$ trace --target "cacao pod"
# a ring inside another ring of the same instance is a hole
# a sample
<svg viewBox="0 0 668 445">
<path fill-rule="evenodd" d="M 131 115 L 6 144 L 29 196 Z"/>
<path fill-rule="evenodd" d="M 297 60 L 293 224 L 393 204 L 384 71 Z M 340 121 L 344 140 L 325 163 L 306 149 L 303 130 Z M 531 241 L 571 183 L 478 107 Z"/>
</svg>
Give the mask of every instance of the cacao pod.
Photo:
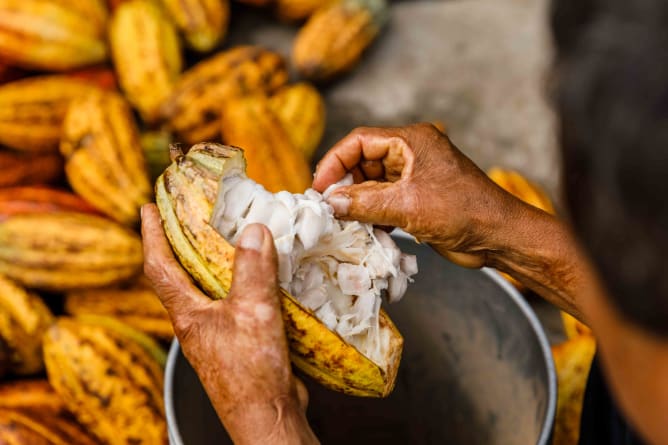
<svg viewBox="0 0 668 445">
<path fill-rule="evenodd" d="M 7 187 L 37 184 L 46 184 L 55 182 L 64 176 L 64 169 L 63 160 L 59 153 L 26 153 L 15 151 L 0 149 L 0 169 L 3 173 L 0 176 L 0 187 Z"/>
<path fill-rule="evenodd" d="M 350 70 L 357 64 L 363 52 L 374 40 L 387 20 L 388 16 L 388 7 L 385 0 L 341 0 L 329 4 L 320 9 L 316 10 L 296 36 L 292 53 L 293 62 L 300 74 L 309 79 L 316 81 L 326 81 Z"/>
<path fill-rule="evenodd" d="M 174 334 L 168 314 L 150 285 L 145 278 L 142 277 L 126 285 L 97 289 L 70 292 L 66 295 L 65 306 L 65 311 L 72 315 L 101 315 L 115 318 L 132 327 L 149 335 L 165 340 L 171 340 Z"/>
<path fill-rule="evenodd" d="M 318 9 L 327 5 L 332 0 L 276 0 L 276 9 L 278 17 L 283 20 L 292 21 L 302 20 L 308 17 Z"/>
<path fill-rule="evenodd" d="M 5 444 L 48 445 L 98 445 L 73 419 L 68 416 L 50 416 L 40 412 L 35 412 L 0 408 L 0 443 Z"/>
<path fill-rule="evenodd" d="M 235 0 L 239 3 L 241 3 L 253 6 L 265 6 L 273 2 L 275 0 Z"/>
<path fill-rule="evenodd" d="M 87 82 L 104 90 L 116 91 L 118 87 L 116 76 L 113 70 L 105 65 L 100 66 L 87 67 L 65 73 L 63 73 L 69 77 Z"/>
<path fill-rule="evenodd" d="M 138 274 L 141 270 L 143 261 L 141 241 L 136 234 L 114 222 L 95 215 L 69 212 L 57 212 L 55 213 L 14 215 L 0 223 L 0 273 L 30 288 L 38 288 L 56 291 L 107 286 L 124 281 Z"/>
<path fill-rule="evenodd" d="M 228 100 L 222 107 L 222 128 L 223 140 L 228 144 L 243 148 L 245 152 L 248 176 L 263 185 L 270 191 L 275 192 L 285 190 L 295 193 L 302 193 L 309 187 L 312 181 L 312 177 L 309 166 L 304 156 L 292 143 L 278 118 L 272 111 L 266 97 L 259 95 Z"/>
<path fill-rule="evenodd" d="M 220 127 L 221 105 L 232 98 L 255 93 L 271 94 L 287 82 L 288 75 L 283 58 L 275 53 L 258 47 L 248 46 L 241 46 L 220 53 L 199 63 L 184 73 L 170 97 L 163 106 L 162 114 L 175 134 L 177 141 L 193 144 L 202 141 L 220 139 Z"/>
<path fill-rule="evenodd" d="M 241 150 L 216 144 L 197 144 L 184 156 L 179 156 L 158 180 L 156 186 L 156 200 L 166 234 L 175 253 L 182 265 L 211 298 L 224 298 L 231 284 L 234 247 L 213 228 L 210 222 L 213 217 L 214 202 L 218 199 L 219 185 L 227 175 L 241 175 L 244 169 L 244 162 Z M 403 339 L 385 312 L 381 310 L 378 317 L 380 337 L 384 339 L 384 344 L 379 349 L 380 357 L 371 360 L 352 345 L 318 319 L 314 313 L 287 292 L 283 292 L 281 301 L 286 329 L 291 351 L 291 359 L 295 365 L 320 382 L 333 389 L 355 395 L 374 397 L 386 396 L 392 391 L 401 354 Z"/>
<path fill-rule="evenodd" d="M 162 393 L 163 381 L 163 370 L 150 354 L 138 343 L 117 331 L 89 322 L 63 318 L 47 331 L 44 341 L 44 355 L 49 381 L 79 422 L 102 441 L 111 445 L 142 444 L 150 445 L 155 444 L 164 445 L 168 442 Z"/>
<path fill-rule="evenodd" d="M 557 405 L 553 435 L 553 445 L 572 445 L 578 443 L 580 431 L 580 422 L 587 379 L 596 348 L 594 337 L 585 335 L 576 337 L 558 345 L 551 347 L 557 373 L 558 386 Z"/>
<path fill-rule="evenodd" d="M 151 0 L 129 0 L 120 4 L 113 14 L 109 29 L 109 38 L 113 59 L 119 82 L 129 101 L 139 112 L 143 120 L 149 123 L 154 123 L 158 117 L 159 108 L 171 92 L 182 68 L 182 59 L 179 40 L 175 27 L 159 6 Z"/>
<path fill-rule="evenodd" d="M 89 83 L 62 75 L 52 75 L 48 76 L 40 76 L 23 79 L 0 86 L 0 143 L 17 150 L 26 151 L 57 151 L 61 133 L 62 123 L 70 102 L 74 98 L 92 93 L 96 88 Z"/>
<path fill-rule="evenodd" d="M 325 127 L 325 103 L 318 90 L 308 83 L 303 82 L 284 87 L 269 99 L 271 108 L 278 117 L 293 145 L 299 149 L 307 159 L 312 159 L 324 133 Z"/>
<path fill-rule="evenodd" d="M 140 133 L 140 141 L 146 162 L 150 180 L 153 184 L 157 178 L 171 162 L 169 151 L 169 147 L 173 141 L 172 136 L 168 131 L 148 131 Z"/>
<path fill-rule="evenodd" d="M 207 52 L 214 48 L 223 38 L 226 32 L 229 20 L 229 0 L 198 0 L 187 2 L 176 0 L 162 0 L 162 2 L 179 29 L 183 34 L 190 47 L 199 52 Z"/>
<path fill-rule="evenodd" d="M 19 375 L 35 374 L 43 369 L 42 350 L 42 336 L 53 321 L 53 316 L 48 308 L 38 296 L 25 290 L 10 280 L 0 275 L 0 335 L 8 347 L 11 353 L 10 370 Z"/>
<path fill-rule="evenodd" d="M 37 412 L 52 415 L 63 414 L 66 410 L 63 400 L 57 395 L 47 380 L 37 379 L 32 380 L 19 380 L 3 383 L 0 387 L 0 408 L 9 409 L 18 409 L 33 412 Z"/>
<path fill-rule="evenodd" d="M 0 0 L 0 57 L 10 64 L 26 68 L 54 71 L 61 71 L 101 62 L 108 56 L 105 41 L 106 22 L 108 13 L 103 0 L 70 1 L 66 0 Z"/>
<path fill-rule="evenodd" d="M 571 315 L 561 310 L 561 315 L 564 331 L 567 337 L 567 338 L 571 339 L 583 335 L 592 335 L 592 331 L 588 326 Z"/>
<path fill-rule="evenodd" d="M 40 186 L 26 186 L 22 187 L 15 187 L 0 189 L 0 221 L 17 214 L 32 213 L 44 213 L 60 211 L 69 211 L 87 213 L 97 213 L 96 209 L 84 200 L 78 196 L 66 191 Z"/>
<path fill-rule="evenodd" d="M 130 109 L 123 98 L 118 93 L 101 91 L 74 100 L 71 104 L 66 116 L 63 127 L 63 135 L 60 146 L 61 152 L 66 159 L 65 170 L 70 184 L 74 190 L 101 211 L 123 224 L 132 225 L 139 221 L 139 207 L 151 200 L 151 189 L 139 137 L 139 133 Z"/>
</svg>

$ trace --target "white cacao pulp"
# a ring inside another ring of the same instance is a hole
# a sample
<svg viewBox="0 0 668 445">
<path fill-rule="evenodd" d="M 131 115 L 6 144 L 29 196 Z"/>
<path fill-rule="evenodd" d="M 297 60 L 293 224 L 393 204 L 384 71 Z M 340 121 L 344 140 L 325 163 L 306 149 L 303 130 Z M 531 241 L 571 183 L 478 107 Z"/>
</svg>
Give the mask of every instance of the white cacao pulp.
<svg viewBox="0 0 668 445">
<path fill-rule="evenodd" d="M 279 284 L 314 313 L 328 328 L 336 332 L 371 360 L 380 360 L 383 341 L 378 324 L 382 293 L 386 294 L 390 302 L 398 301 L 403 295 L 411 278 L 418 270 L 415 256 L 402 253 L 388 234 L 367 224 L 336 219 L 331 208 L 324 199 L 338 186 L 352 184 L 352 177 L 348 176 L 321 194 L 311 189 L 302 194 L 283 192 L 273 194 L 238 171 L 225 176 L 220 182 L 217 200 L 210 224 L 227 240 L 234 243 L 246 225 L 253 223 L 264 223 L 273 234 L 279 260 Z"/>
</svg>

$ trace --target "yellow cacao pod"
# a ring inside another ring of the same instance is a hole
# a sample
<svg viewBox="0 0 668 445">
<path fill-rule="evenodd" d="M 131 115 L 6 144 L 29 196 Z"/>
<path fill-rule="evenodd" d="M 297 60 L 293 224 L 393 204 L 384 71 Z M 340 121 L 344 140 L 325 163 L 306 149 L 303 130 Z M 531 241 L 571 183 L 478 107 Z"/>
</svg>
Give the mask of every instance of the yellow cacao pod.
<svg viewBox="0 0 668 445">
<path fill-rule="evenodd" d="M 188 153 L 177 157 L 174 162 L 158 179 L 156 186 L 156 200 L 166 235 L 175 253 L 182 265 L 209 296 L 215 299 L 225 298 L 231 284 L 234 247 L 214 229 L 210 222 L 222 179 L 229 175 L 242 175 L 245 165 L 242 150 L 211 143 L 204 143 L 193 146 Z M 381 310 L 379 314 L 379 331 L 385 342 L 379 353 L 383 356 L 375 361 L 370 359 L 319 320 L 313 312 L 288 293 L 283 291 L 281 300 L 283 317 L 290 346 L 291 359 L 295 365 L 321 383 L 335 390 L 358 396 L 377 397 L 386 396 L 392 391 L 401 355 L 403 339 L 385 312 Z"/>
<path fill-rule="evenodd" d="M 177 141 L 191 144 L 203 141 L 220 140 L 220 120 L 222 104 L 234 97 L 258 93 L 271 94 L 287 82 L 288 74 L 283 58 L 276 53 L 258 47 L 248 46 L 240 46 L 217 54 L 199 63 L 183 74 L 170 97 L 165 103 L 162 109 L 163 116 L 168 122 L 175 135 Z"/>
<path fill-rule="evenodd" d="M 0 143 L 17 150 L 26 151 L 57 151 L 61 134 L 62 124 L 70 102 L 75 98 L 95 92 L 95 87 L 83 81 L 74 79 L 61 75 L 32 77 L 16 81 L 0 86 Z"/>
<path fill-rule="evenodd" d="M 255 95 L 229 100 L 222 106 L 222 130 L 223 140 L 228 144 L 243 148 L 245 153 L 248 177 L 263 185 L 268 191 L 275 192 L 286 190 L 293 193 L 302 193 L 311 186 L 312 178 L 310 168 L 303 154 L 291 141 L 278 118 L 271 110 L 268 99 L 261 95 Z"/>
<path fill-rule="evenodd" d="M 167 434 L 162 393 L 163 385 L 163 369 L 141 345 L 122 333 L 90 322 L 63 318 L 47 331 L 44 341 L 44 355 L 49 381 L 79 422 L 103 442 L 112 445 L 140 444 L 151 445 L 163 445 L 167 443 Z"/>
<path fill-rule="evenodd" d="M 66 0 L 0 0 L 0 58 L 9 64 L 26 68 L 54 71 L 63 71 L 103 61 L 107 56 L 105 37 L 107 14 L 106 6 L 103 0 L 70 1 Z"/>
<path fill-rule="evenodd" d="M 315 81 L 326 81 L 350 70 L 357 64 L 364 51 L 374 40 L 387 20 L 388 14 L 388 7 L 385 0 L 341 0 L 332 3 L 318 10 L 311 16 L 295 38 L 292 54 L 293 63 L 302 76 Z"/>
<path fill-rule="evenodd" d="M 318 9 L 325 6 L 335 0 L 275 0 L 276 5 L 275 5 L 277 14 L 280 19 L 288 21 L 295 21 L 304 19 L 308 17 Z"/>
<path fill-rule="evenodd" d="M 131 104 L 135 107 L 146 122 L 153 123 L 158 119 L 160 106 L 170 94 L 182 68 L 182 59 L 179 40 L 176 29 L 164 11 L 153 0 L 129 0 L 120 4 L 113 14 L 109 29 L 109 39 L 114 63 L 120 84 Z"/>
<path fill-rule="evenodd" d="M 270 98 L 270 106 L 279 119 L 293 145 L 299 149 L 308 160 L 312 159 L 325 131 L 326 114 L 325 103 L 318 90 L 308 83 L 302 82 L 282 88 Z"/>
<path fill-rule="evenodd" d="M 60 396 L 57 395 L 46 379 L 32 379 L 30 380 L 18 380 L 5 383 L 0 386 L 0 408 L 7 409 L 17 409 L 43 413 L 58 414 L 66 411 L 64 403 Z"/>
<path fill-rule="evenodd" d="M 553 436 L 553 445 L 572 445 L 578 443 L 580 432 L 580 422 L 583 404 L 583 399 L 587 380 L 596 348 L 596 344 L 594 338 L 590 336 L 579 336 L 563 343 L 552 347 L 558 382 L 558 393 L 557 406 Z"/>
<path fill-rule="evenodd" d="M 184 2 L 179 0 L 162 0 L 163 5 L 185 38 L 190 47 L 199 52 L 207 52 L 214 48 L 223 38 L 226 32 L 229 20 L 229 0 L 193 0 Z"/>
<path fill-rule="evenodd" d="M 83 429 L 79 424 L 66 413 L 56 415 L 28 410 L 13 410 L 0 408 L 0 443 L 5 444 L 46 445 L 99 445 Z"/>
<path fill-rule="evenodd" d="M 151 200 L 152 192 L 138 130 L 131 111 L 124 98 L 117 93 L 99 91 L 74 100 L 69 107 L 63 126 L 63 134 L 60 146 L 61 152 L 66 160 L 65 169 L 70 184 L 75 191 L 95 207 L 121 223 L 129 225 L 137 223 L 139 219 L 139 207 Z"/>
<path fill-rule="evenodd" d="M 125 285 L 95 289 L 90 289 L 70 292 L 66 295 L 65 304 L 65 311 L 69 314 L 77 316 L 82 315 L 101 315 L 115 318 L 132 327 L 149 335 L 165 340 L 170 340 L 173 336 L 173 329 L 168 314 L 145 277 L 142 277 Z"/>
<path fill-rule="evenodd" d="M 30 288 L 37 288 L 58 291 L 105 286 L 124 281 L 138 274 L 141 270 L 143 262 L 141 239 L 134 233 L 113 221 L 89 214 L 66 212 L 44 213 L 14 215 L 0 223 L 0 273 Z"/>
<path fill-rule="evenodd" d="M 588 326 L 571 315 L 561 310 L 561 315 L 564 331 L 567 337 L 567 338 L 571 339 L 583 335 L 592 335 L 592 331 Z"/>
<path fill-rule="evenodd" d="M 555 214 L 555 209 L 546 191 L 537 184 L 528 180 L 518 172 L 497 167 L 492 167 L 487 173 L 490 178 L 498 185 L 505 190 L 521 200 L 550 214 Z"/>
<path fill-rule="evenodd" d="M 17 284 L 1 275 L 0 276 L 0 335 L 8 347 L 11 353 L 10 370 L 19 375 L 35 374 L 43 370 L 42 347 L 42 337 L 44 333 L 54 320 L 50 310 L 36 294 L 27 291 Z"/>
</svg>

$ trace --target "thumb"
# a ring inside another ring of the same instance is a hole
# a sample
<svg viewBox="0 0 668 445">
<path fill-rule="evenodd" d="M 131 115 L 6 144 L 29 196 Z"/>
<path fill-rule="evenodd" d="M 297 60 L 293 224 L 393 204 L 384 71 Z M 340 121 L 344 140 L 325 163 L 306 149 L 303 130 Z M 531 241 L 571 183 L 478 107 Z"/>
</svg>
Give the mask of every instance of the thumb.
<svg viewBox="0 0 668 445">
<path fill-rule="evenodd" d="M 264 302 L 269 302 L 273 300 L 272 304 L 277 304 L 278 285 L 277 278 L 278 269 L 277 262 L 277 256 L 272 235 L 266 226 L 259 224 L 250 224 L 244 230 L 239 238 L 236 246 L 233 270 L 233 279 L 228 299 L 238 299 L 237 303 L 246 302 L 253 304 Z"/>
<path fill-rule="evenodd" d="M 352 219 L 367 223 L 399 227 L 404 227 L 405 217 L 402 195 L 398 184 L 390 182 L 365 181 L 361 183 L 336 189 L 326 200 L 333 208 L 336 216 L 343 219 Z"/>
</svg>

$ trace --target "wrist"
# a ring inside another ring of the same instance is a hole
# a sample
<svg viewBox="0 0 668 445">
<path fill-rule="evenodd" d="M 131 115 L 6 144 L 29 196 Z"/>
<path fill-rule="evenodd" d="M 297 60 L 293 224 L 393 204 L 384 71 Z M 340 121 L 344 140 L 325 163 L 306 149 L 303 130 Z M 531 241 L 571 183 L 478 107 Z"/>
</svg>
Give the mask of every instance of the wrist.
<svg viewBox="0 0 668 445">
<path fill-rule="evenodd" d="M 237 405 L 234 410 L 226 415 L 223 420 L 226 428 L 235 444 L 249 445 L 270 443 L 275 444 L 307 444 L 318 443 L 307 421 L 304 410 L 300 406 L 296 397 L 282 396 L 270 401 L 245 405 Z"/>
</svg>

